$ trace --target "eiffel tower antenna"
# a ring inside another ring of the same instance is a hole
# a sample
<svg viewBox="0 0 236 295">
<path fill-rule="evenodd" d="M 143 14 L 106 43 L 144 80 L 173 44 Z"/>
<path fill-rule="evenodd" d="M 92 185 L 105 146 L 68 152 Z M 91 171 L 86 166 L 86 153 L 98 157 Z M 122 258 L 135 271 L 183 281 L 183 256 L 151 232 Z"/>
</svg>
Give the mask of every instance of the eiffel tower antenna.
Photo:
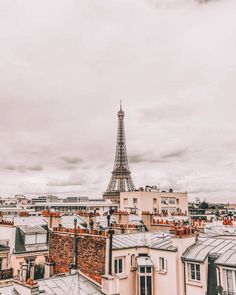
<svg viewBox="0 0 236 295">
<path fill-rule="evenodd" d="M 111 178 L 106 191 L 103 195 L 105 198 L 109 196 L 119 196 L 120 192 L 130 191 L 134 191 L 135 187 L 133 181 L 131 177 L 131 173 L 129 169 L 126 147 L 125 135 L 124 118 L 125 114 L 122 108 L 122 101 L 120 101 L 120 109 L 118 112 L 118 123 L 117 138 L 116 149 L 115 160 L 114 164 Z"/>
</svg>

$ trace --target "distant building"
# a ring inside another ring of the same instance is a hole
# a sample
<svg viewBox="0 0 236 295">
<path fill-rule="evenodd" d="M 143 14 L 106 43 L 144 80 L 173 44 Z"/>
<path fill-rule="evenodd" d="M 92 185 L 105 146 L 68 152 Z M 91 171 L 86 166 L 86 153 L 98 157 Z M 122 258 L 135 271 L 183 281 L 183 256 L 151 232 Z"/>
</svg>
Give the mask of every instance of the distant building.
<svg viewBox="0 0 236 295">
<path fill-rule="evenodd" d="M 90 199 L 86 196 L 77 196 L 73 197 L 68 197 L 61 199 L 64 203 L 68 203 L 83 202 L 88 202 L 89 200 Z"/>
<path fill-rule="evenodd" d="M 49 203 L 53 202 L 54 203 L 58 201 L 58 197 L 56 196 L 50 195 L 46 195 L 48 196 L 40 196 L 36 198 L 32 198 L 31 202 L 32 204 L 41 203 L 45 203 L 49 202 Z"/>
<path fill-rule="evenodd" d="M 129 212 L 135 212 L 139 215 L 141 215 L 142 211 L 147 211 L 151 212 L 155 214 L 170 215 L 176 213 L 188 214 L 188 196 L 186 192 L 173 192 L 173 190 L 167 192 L 156 190 L 145 190 L 141 189 L 133 192 L 121 192 L 120 197 L 120 210 L 126 210 Z"/>
</svg>

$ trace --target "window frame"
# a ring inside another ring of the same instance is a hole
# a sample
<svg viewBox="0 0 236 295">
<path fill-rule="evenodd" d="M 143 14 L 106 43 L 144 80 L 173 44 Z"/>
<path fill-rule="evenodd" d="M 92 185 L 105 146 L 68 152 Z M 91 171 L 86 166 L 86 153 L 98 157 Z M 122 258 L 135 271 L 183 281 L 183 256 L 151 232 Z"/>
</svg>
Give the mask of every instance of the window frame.
<svg viewBox="0 0 236 295">
<path fill-rule="evenodd" d="M 188 262 L 187 265 L 188 277 L 188 281 L 200 283 L 201 281 L 201 267 L 200 263 L 194 262 Z M 192 274 L 194 274 L 194 278 L 193 279 Z M 197 267 L 199 267 L 199 270 L 197 270 Z M 193 269 L 191 268 L 193 265 Z M 199 280 L 198 278 L 199 275 Z"/>
<path fill-rule="evenodd" d="M 113 268 L 114 266 L 113 272 L 114 274 L 119 275 L 124 274 L 124 260 L 125 260 L 123 256 L 121 258 L 121 256 L 119 257 L 115 257 L 114 259 Z M 120 270 L 121 267 L 121 272 Z M 121 265 L 120 263 L 121 261 Z"/>
<path fill-rule="evenodd" d="M 158 262 L 158 272 L 163 273 L 167 273 L 167 259 L 164 257 L 159 257 Z"/>
<path fill-rule="evenodd" d="M 141 295 L 153 295 L 153 267 L 151 266 L 144 266 L 140 265 L 138 268 L 138 294 Z M 145 292 L 142 292 L 141 285 L 141 281 L 144 281 L 144 287 L 143 291 Z M 147 285 L 149 284 L 151 288 L 148 291 Z M 141 271 L 141 269 L 144 269 L 144 271 Z M 149 281 L 150 279 L 150 283 Z"/>
<path fill-rule="evenodd" d="M 236 270 L 232 268 L 225 268 L 225 267 L 221 270 L 223 270 L 224 283 L 225 291 L 226 291 L 233 294 L 234 293 L 236 293 Z M 228 283 L 227 272 L 229 272 L 229 270 L 232 274 L 232 280 L 233 290 L 229 289 Z"/>
<path fill-rule="evenodd" d="M 133 198 L 133 205 L 137 205 L 138 203 L 138 198 L 136 197 L 137 198 Z"/>
</svg>

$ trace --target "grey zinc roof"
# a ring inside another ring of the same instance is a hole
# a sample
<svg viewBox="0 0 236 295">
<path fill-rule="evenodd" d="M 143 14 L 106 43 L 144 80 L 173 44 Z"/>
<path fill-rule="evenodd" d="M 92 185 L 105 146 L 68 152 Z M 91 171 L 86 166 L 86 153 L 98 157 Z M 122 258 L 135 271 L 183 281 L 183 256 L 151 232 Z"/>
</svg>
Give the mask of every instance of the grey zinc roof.
<svg viewBox="0 0 236 295">
<path fill-rule="evenodd" d="M 78 220 L 77 221 L 77 226 L 80 226 L 80 228 L 85 229 L 87 226 L 87 224 L 85 220 L 81 217 L 77 215 L 70 216 L 66 216 L 66 215 L 61 217 L 61 223 L 63 227 L 70 228 L 74 228 L 74 219 Z"/>
<path fill-rule="evenodd" d="M 50 295 L 79 295 L 77 294 L 84 295 L 96 295 L 103 294 L 100 290 L 100 288 L 82 275 L 81 274 L 79 275 L 71 275 L 42 280 L 38 281 L 40 291 L 45 291 L 45 293 L 43 294 Z"/>
<path fill-rule="evenodd" d="M 82 275 L 80 273 L 79 275 L 75 274 L 76 275 L 71 275 L 55 277 L 49 279 L 45 279 L 37 281 L 39 285 L 39 289 L 41 294 L 48 295 L 102 295 L 101 288 Z M 18 294 L 15 290 L 13 285 L 10 286 L 0 287 L 0 295 L 14 295 Z"/>
<path fill-rule="evenodd" d="M 9 285 L 9 286 L 0 287 L 0 294 L 3 295 L 18 295 L 18 294 L 14 289 L 13 285 Z"/>
<path fill-rule="evenodd" d="M 28 217 L 14 217 L 14 224 L 15 226 L 28 225 L 47 225 L 47 222 L 43 217 L 39 216 L 30 216 Z"/>
<path fill-rule="evenodd" d="M 193 245 L 186 250 L 182 256 L 184 260 L 192 261 L 203 262 L 207 259 L 208 255 L 217 255 L 216 264 L 231 266 L 236 266 L 236 228 L 229 228 L 221 226 L 221 227 L 206 228 L 204 233 L 200 234 L 198 241 Z"/>
<path fill-rule="evenodd" d="M 39 225 L 22 225 L 18 227 L 26 234 L 46 234 L 47 232 L 48 231 L 41 226 Z"/>
<path fill-rule="evenodd" d="M 172 244 L 172 239 L 170 235 L 171 234 L 163 233 L 142 232 L 140 233 L 126 234 L 114 235 L 113 240 L 113 250 L 117 250 L 129 248 L 141 247 L 145 247 L 163 250 L 174 251 L 177 249 Z"/>
</svg>

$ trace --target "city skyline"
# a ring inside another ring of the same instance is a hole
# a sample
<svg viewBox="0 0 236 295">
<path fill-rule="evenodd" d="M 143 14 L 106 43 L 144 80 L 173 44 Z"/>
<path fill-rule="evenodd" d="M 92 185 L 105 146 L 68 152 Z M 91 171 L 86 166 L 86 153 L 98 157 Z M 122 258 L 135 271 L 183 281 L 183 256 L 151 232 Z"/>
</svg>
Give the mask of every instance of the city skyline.
<svg viewBox="0 0 236 295">
<path fill-rule="evenodd" d="M 234 114 L 236 73 L 235 43 L 234 38 L 236 31 L 234 12 L 236 8 L 235 1 L 225 0 L 199 4 L 194 1 L 168 0 L 165 6 L 163 1 L 136 0 L 91 2 L 67 4 L 62 0 L 30 4 L 27 0 L 18 6 L 12 1 L 4 1 L 0 3 L 1 16 L 0 21 L 2 44 L 0 51 L 1 78 L 0 95 L 0 127 L 1 149 L 0 175 L 1 179 L 0 196 L 22 193 L 76 193 L 93 197 L 101 197 L 107 186 L 114 160 L 117 122 L 116 114 L 121 98 L 126 116 L 126 138 L 129 164 L 136 187 L 148 185 L 160 185 L 162 189 L 172 188 L 179 191 L 188 191 L 191 198 L 198 196 L 212 200 L 233 200 L 236 192 L 235 176 L 236 119 Z"/>
</svg>

